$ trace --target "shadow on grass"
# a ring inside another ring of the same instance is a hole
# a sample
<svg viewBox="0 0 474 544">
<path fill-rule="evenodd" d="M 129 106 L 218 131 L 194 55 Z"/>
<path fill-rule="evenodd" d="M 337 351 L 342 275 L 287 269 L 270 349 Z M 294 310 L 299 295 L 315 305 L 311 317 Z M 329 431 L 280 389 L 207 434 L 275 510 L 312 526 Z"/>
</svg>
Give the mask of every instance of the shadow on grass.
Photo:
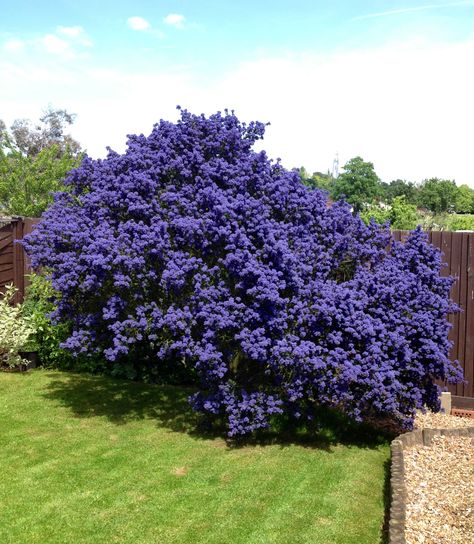
<svg viewBox="0 0 474 544">
<path fill-rule="evenodd" d="M 153 419 L 159 425 L 178 432 L 191 432 L 198 424 L 197 417 L 190 408 L 187 398 L 193 391 L 189 388 L 148 384 L 95 375 L 71 373 L 62 373 L 60 377 L 57 373 L 46 374 L 51 380 L 47 387 L 46 397 L 59 402 L 63 405 L 71 409 L 76 417 L 87 418 L 101 416 L 118 425 L 122 425 L 134 420 Z"/>
<path fill-rule="evenodd" d="M 46 374 L 50 379 L 45 396 L 71 409 L 76 417 L 87 418 L 101 416 L 118 425 L 135 420 L 150 419 L 156 421 L 157 425 L 177 432 L 183 432 L 201 439 L 223 438 L 225 434 L 224 428 L 208 427 L 190 407 L 187 400 L 194 389 L 168 385 L 153 385 L 95 375 L 72 373 L 55 374 Z M 228 447 L 239 448 L 255 445 L 265 446 L 276 445 L 284 447 L 296 444 L 303 447 L 321 449 L 329 451 L 338 444 L 363 448 L 375 448 L 388 442 L 390 436 L 367 425 L 354 424 L 340 414 L 321 408 L 314 419 L 318 423 L 309 428 L 297 428 L 292 421 L 278 421 L 275 430 L 263 432 L 244 440 L 226 440 Z"/>
</svg>

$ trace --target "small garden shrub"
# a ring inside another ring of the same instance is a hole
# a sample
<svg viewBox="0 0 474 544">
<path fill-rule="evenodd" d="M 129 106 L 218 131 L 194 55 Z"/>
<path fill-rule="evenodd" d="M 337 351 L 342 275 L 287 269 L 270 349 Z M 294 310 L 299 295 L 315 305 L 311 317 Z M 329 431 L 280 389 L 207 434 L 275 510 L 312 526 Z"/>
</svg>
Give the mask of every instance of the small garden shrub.
<svg viewBox="0 0 474 544">
<path fill-rule="evenodd" d="M 38 352 L 39 359 L 42 365 L 47 367 L 62 368 L 66 368 L 72 365 L 73 359 L 70 352 L 60 347 L 61 342 L 67 339 L 70 334 L 71 328 L 69 322 L 65 320 L 57 325 L 51 322 L 50 315 L 55 309 L 55 305 L 53 301 L 57 295 L 52 287 L 51 283 L 45 276 L 38 274 L 31 274 L 29 278 L 29 284 L 27 288 L 25 300 L 23 304 L 23 314 L 29 317 L 35 331 L 29 342 L 29 350 Z"/>
<path fill-rule="evenodd" d="M 313 419 L 315 406 L 332 406 L 357 419 L 389 416 L 409 428 L 416 409 L 425 405 L 438 408 L 437 378 L 454 382 L 461 379 L 459 368 L 448 360 L 448 314 L 456 309 L 448 299 L 452 279 L 440 277 L 441 257 L 420 229 L 413 232 L 405 244 L 391 242 L 388 228 L 364 224 L 343 201 L 329 206 L 325 193 L 303 187 L 297 171 L 288 171 L 251 147 L 264 136 L 263 123 L 242 124 L 233 113 L 197 116 L 183 110 L 177 124 L 161 121 L 149 136 L 130 136 L 125 154 L 110 151 L 106 160 L 87 159 L 66 178 L 72 191 L 55 195 L 55 202 L 25 244 L 35 267 L 49 266 L 54 289 L 60 293 L 54 319 L 71 322 L 71 334 L 63 345 L 74 354 L 104 357 L 113 372 L 134 374 L 137 359 L 159 374 L 161 367 L 187 369 L 198 378 L 199 391 L 191 400 L 194 408 L 211 418 L 224 419 L 230 436 L 245 434 L 269 425 L 279 413 L 304 421 Z"/>
<path fill-rule="evenodd" d="M 449 227 L 451 231 L 456 231 L 463 230 L 474 231 L 474 215 L 461 215 L 457 214 L 451 219 Z"/>
<path fill-rule="evenodd" d="M 20 353 L 26 350 L 29 342 L 35 332 L 34 326 L 31 320 L 23 314 L 21 305 L 12 303 L 17 291 L 13 285 L 8 285 L 3 294 L 0 294 L 0 367 L 14 368 L 28 362 L 21 357 Z"/>
</svg>

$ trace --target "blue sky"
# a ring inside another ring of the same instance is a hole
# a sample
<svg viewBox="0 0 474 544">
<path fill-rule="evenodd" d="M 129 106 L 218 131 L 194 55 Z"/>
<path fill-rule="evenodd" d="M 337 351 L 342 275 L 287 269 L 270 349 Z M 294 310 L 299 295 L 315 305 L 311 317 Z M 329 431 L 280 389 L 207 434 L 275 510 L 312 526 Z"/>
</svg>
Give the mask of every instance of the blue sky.
<svg viewBox="0 0 474 544">
<path fill-rule="evenodd" d="M 103 156 L 108 145 L 120 151 L 124 148 L 127 133 L 148 132 L 159 118 L 177 119 L 177 103 L 193 111 L 209 113 L 229 106 L 244 120 L 271 121 L 263 146 L 272 157 L 281 157 L 286 167 L 305 165 L 308 170 L 328 170 L 337 152 L 342 164 L 356 154 L 374 162 L 378 174 L 386 181 L 400 177 L 417 181 L 430 176 L 448 177 L 474 186 L 474 173 L 470 158 L 474 113 L 474 1 L 368 1 L 322 2 L 305 0 L 177 1 L 26 1 L 0 2 L 0 115 L 7 123 L 18 117 L 37 118 L 48 103 L 78 113 L 73 132 L 92 156 Z"/>
</svg>

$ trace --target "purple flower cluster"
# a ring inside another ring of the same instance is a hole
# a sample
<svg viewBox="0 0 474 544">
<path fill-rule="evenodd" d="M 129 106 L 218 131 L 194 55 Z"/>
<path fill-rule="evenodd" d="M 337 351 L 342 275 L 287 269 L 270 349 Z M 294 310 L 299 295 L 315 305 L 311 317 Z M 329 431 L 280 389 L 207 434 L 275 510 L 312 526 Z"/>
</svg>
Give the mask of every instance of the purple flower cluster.
<svg viewBox="0 0 474 544">
<path fill-rule="evenodd" d="M 301 419 L 310 418 L 315 404 L 337 407 L 359 420 L 367 416 L 390 416 L 410 427 L 415 410 L 425 404 L 436 409 L 438 392 L 434 379 L 460 381 L 459 369 L 447 357 L 449 349 L 447 315 L 456 309 L 448 299 L 452 279 L 440 277 L 441 257 L 418 229 L 405 244 L 390 242 L 389 230 L 373 225 L 365 226 L 342 201 L 329 206 L 325 193 L 303 187 L 297 173 L 288 171 L 251 146 L 265 134 L 263 123 L 243 124 L 228 111 L 207 117 L 181 111 L 178 123 L 159 122 L 149 137 L 131 135 L 124 155 L 111 151 L 105 160 L 86 159 L 66 180 L 72 191 L 58 194 L 36 231 L 24 243 L 35 267 L 48 267 L 59 297 L 55 319 L 71 321 L 74 331 L 65 344 L 73 353 L 100 354 L 113 364 L 121 364 L 140 353 L 149 353 L 153 366 L 180 360 L 193 367 L 200 380 L 200 392 L 192 398 L 194 408 L 212 417 L 225 418 L 231 437 L 269 426 L 273 414 L 290 413 Z"/>
</svg>

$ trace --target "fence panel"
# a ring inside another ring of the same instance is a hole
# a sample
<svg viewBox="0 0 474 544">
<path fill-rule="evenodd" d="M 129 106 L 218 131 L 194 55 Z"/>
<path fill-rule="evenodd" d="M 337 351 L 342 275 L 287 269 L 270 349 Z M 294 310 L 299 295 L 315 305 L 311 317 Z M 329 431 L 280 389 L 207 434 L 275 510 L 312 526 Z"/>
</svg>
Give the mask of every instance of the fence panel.
<svg viewBox="0 0 474 544">
<path fill-rule="evenodd" d="M 25 235 L 30 233 L 39 220 L 37 219 L 30 219 L 12 218 L 14 219 L 4 220 L 0 223 L 0 292 L 4 289 L 7 284 L 12 283 L 17 287 L 18 291 L 15 301 L 19 302 L 23 299 L 27 282 L 26 274 L 30 273 L 30 268 L 29 261 L 21 245 L 15 242 L 22 239 Z"/>
<path fill-rule="evenodd" d="M 457 279 L 451 290 L 451 299 L 460 306 L 461 312 L 448 318 L 452 326 L 449 337 L 453 344 L 450 354 L 451 360 L 458 360 L 463 369 L 466 383 L 447 387 L 452 394 L 467 397 L 474 397 L 474 233 L 438 231 L 432 231 L 428 233 L 431 243 L 442 251 L 445 266 L 442 271 L 442 276 L 451 275 Z M 393 231 L 393 238 L 398 241 L 405 239 L 409 232 L 404 231 Z"/>
<path fill-rule="evenodd" d="M 14 282 L 14 269 L 13 262 L 14 264 L 13 249 L 13 226 L 11 222 L 10 223 L 2 222 L 0 225 L 0 290 L 3 290 L 6 285 Z"/>
</svg>

